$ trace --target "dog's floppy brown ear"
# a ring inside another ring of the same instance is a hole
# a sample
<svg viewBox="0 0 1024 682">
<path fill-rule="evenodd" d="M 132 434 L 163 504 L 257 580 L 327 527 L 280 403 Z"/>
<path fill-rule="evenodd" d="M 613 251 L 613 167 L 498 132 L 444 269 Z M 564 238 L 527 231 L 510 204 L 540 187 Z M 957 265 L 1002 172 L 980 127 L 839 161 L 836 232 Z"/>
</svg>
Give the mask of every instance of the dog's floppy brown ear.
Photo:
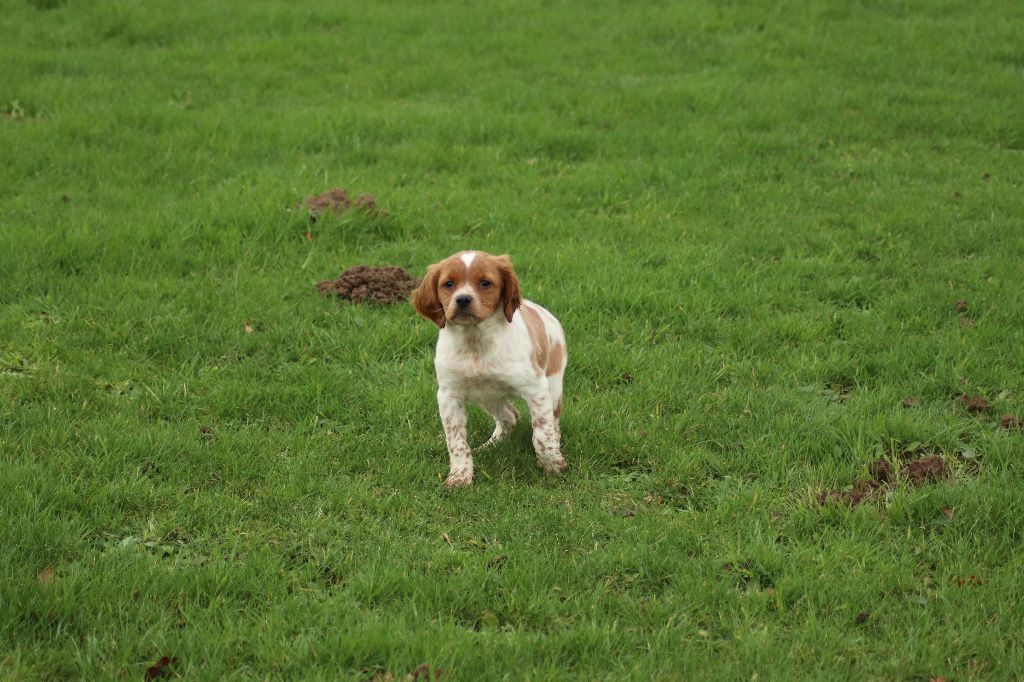
<svg viewBox="0 0 1024 682">
<path fill-rule="evenodd" d="M 444 309 L 438 297 L 438 288 L 440 272 L 440 264 L 435 264 L 428 267 L 426 275 L 418 287 L 412 293 L 412 305 L 419 314 L 435 323 L 440 329 L 445 326 L 446 318 Z"/>
<path fill-rule="evenodd" d="M 507 321 L 511 323 L 514 313 L 520 306 L 522 302 L 519 280 L 507 255 L 501 255 L 496 258 L 497 267 L 502 277 L 502 286 L 501 299 L 504 315 Z"/>
</svg>

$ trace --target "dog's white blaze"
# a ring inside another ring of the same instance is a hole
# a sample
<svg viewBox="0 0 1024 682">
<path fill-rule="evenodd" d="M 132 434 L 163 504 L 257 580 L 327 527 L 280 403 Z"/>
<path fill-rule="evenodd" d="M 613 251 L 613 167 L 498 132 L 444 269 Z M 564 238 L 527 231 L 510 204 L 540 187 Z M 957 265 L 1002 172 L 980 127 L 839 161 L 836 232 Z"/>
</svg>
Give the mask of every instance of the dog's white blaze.
<svg viewBox="0 0 1024 682">
<path fill-rule="evenodd" d="M 461 260 L 462 260 L 467 268 L 468 269 L 476 255 L 476 252 L 468 252 L 460 255 Z"/>
</svg>

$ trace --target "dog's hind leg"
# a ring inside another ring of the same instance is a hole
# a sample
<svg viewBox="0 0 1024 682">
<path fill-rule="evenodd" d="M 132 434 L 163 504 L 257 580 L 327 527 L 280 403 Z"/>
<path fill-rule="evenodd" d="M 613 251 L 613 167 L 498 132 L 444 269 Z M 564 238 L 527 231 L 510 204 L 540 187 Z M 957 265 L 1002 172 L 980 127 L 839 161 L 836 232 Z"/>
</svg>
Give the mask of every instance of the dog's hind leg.
<svg viewBox="0 0 1024 682">
<path fill-rule="evenodd" d="M 519 413 L 509 400 L 505 399 L 500 399 L 482 405 L 495 422 L 494 430 L 491 436 L 481 447 L 488 447 L 494 445 L 507 437 L 518 421 Z"/>
</svg>

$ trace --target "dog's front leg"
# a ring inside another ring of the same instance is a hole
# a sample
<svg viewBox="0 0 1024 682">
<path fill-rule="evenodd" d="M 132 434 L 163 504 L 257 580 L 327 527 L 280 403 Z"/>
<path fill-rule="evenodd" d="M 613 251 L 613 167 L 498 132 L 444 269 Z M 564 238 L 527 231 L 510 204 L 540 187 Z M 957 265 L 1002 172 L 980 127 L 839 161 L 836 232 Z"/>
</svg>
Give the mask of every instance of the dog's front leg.
<svg viewBox="0 0 1024 682">
<path fill-rule="evenodd" d="M 442 422 L 450 459 L 450 470 L 445 485 L 450 488 L 472 485 L 473 480 L 473 464 L 470 450 L 467 440 L 467 418 L 464 400 L 460 397 L 441 388 L 437 395 L 440 415 Z"/>
<path fill-rule="evenodd" d="M 567 464 L 560 451 L 560 439 L 557 421 L 554 415 L 554 409 L 550 395 L 546 388 L 529 397 L 527 402 L 530 410 L 533 433 L 533 443 L 537 458 L 538 465 L 546 472 L 552 474 L 560 473 L 567 468 Z"/>
</svg>

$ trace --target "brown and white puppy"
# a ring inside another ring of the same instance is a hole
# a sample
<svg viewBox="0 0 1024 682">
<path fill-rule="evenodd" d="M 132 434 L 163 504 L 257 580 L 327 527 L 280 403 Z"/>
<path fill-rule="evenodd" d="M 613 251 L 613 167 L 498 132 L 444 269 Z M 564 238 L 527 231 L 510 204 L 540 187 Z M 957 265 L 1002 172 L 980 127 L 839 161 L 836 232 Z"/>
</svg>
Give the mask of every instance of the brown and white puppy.
<svg viewBox="0 0 1024 682">
<path fill-rule="evenodd" d="M 412 301 L 416 311 L 439 326 L 435 363 L 438 385 L 437 399 L 450 458 L 450 471 L 445 485 L 452 488 L 473 483 L 473 463 L 466 435 L 466 401 L 477 403 L 493 417 L 496 426 L 485 447 L 502 440 L 516 424 L 519 415 L 511 401 L 514 397 L 525 400 L 530 410 L 537 464 L 549 473 L 559 473 L 568 467 L 560 451 L 560 430 L 563 378 L 567 363 L 565 335 L 557 319 L 543 307 L 521 298 L 520 283 L 507 256 L 495 256 L 477 251 L 463 251 L 429 267 L 421 285 L 413 293 Z"/>
</svg>

